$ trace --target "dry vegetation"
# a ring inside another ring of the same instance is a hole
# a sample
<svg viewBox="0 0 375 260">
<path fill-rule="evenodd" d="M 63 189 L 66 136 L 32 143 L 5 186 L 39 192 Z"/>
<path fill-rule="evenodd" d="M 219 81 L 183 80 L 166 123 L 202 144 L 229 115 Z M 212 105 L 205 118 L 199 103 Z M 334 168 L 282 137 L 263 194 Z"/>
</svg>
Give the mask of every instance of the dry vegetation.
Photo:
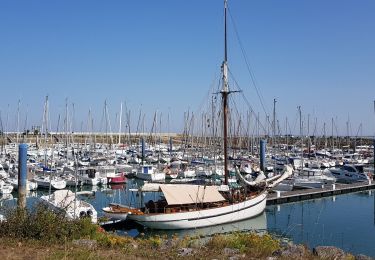
<svg viewBox="0 0 375 260">
<path fill-rule="evenodd" d="M 11 209 L 6 212 L 7 221 L 0 222 L 0 259 L 174 259 L 178 258 L 191 259 L 289 259 L 293 258 L 300 259 L 320 259 L 304 246 L 293 246 L 289 254 L 284 254 L 285 249 L 280 245 L 280 241 L 267 234 L 261 235 L 253 233 L 236 233 L 221 235 L 216 235 L 210 238 L 203 243 L 200 237 L 165 237 L 157 236 L 136 238 L 121 236 L 105 231 L 97 225 L 91 224 L 88 218 L 75 221 L 69 221 L 63 216 L 47 210 L 42 206 L 37 206 L 32 210 L 25 210 Z M 351 255 L 346 255 L 345 259 L 350 259 Z"/>
</svg>

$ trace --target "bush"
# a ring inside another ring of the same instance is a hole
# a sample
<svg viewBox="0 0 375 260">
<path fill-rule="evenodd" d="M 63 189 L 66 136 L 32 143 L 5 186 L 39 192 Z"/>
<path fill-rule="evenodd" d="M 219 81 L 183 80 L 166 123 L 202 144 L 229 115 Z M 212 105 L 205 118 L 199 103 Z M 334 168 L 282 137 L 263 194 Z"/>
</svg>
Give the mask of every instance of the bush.
<svg viewBox="0 0 375 260">
<path fill-rule="evenodd" d="M 54 243 L 60 242 L 63 240 L 71 240 L 79 238 L 94 238 L 98 232 L 98 226 L 91 223 L 90 219 L 85 218 L 76 220 L 69 220 L 62 214 L 56 213 L 47 209 L 44 205 L 39 204 L 33 209 L 22 209 L 16 208 L 7 210 L 5 215 L 7 220 L 8 221 L 0 222 L 0 237 L 5 238 L 11 238 L 23 240 L 24 239 L 32 239 Z"/>
</svg>

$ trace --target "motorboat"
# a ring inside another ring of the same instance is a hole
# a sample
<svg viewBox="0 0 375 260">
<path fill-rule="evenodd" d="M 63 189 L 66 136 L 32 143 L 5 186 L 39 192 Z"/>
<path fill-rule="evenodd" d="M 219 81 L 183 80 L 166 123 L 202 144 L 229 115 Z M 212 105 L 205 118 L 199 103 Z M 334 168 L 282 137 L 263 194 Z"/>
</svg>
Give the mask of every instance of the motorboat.
<svg viewBox="0 0 375 260">
<path fill-rule="evenodd" d="M 337 182 L 348 183 L 358 182 L 363 181 L 370 181 L 369 174 L 368 174 L 364 172 L 364 165 L 360 164 L 346 164 L 339 167 L 329 169 L 332 174 L 337 180 Z"/>
<path fill-rule="evenodd" d="M 66 187 L 66 181 L 60 177 L 56 176 L 35 176 L 33 180 L 37 183 L 39 188 L 43 188 L 48 189 L 50 188 L 54 190 L 58 190 L 65 189 Z"/>
<path fill-rule="evenodd" d="M 58 190 L 53 193 L 49 195 L 45 195 L 40 197 L 41 201 L 50 209 L 54 211 L 59 213 L 63 213 L 67 218 L 72 220 L 86 217 L 90 218 L 92 223 L 97 223 L 97 212 L 93 206 L 89 203 L 82 200 L 78 198 L 76 194 L 69 190 L 64 189 L 62 190 Z"/>
<path fill-rule="evenodd" d="M 166 176 L 164 172 L 160 171 L 157 170 L 155 166 L 151 165 L 141 165 L 138 169 L 136 173 L 136 177 L 147 181 L 156 182 L 164 182 Z"/>
</svg>

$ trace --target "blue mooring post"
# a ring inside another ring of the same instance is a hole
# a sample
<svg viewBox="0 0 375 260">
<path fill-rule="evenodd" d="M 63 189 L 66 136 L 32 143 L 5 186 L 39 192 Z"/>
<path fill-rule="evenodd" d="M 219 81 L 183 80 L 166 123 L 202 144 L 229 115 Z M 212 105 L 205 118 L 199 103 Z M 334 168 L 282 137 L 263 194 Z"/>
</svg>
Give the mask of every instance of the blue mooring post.
<svg viewBox="0 0 375 260">
<path fill-rule="evenodd" d="M 22 143 L 20 145 L 19 143 L 19 148 L 18 169 L 18 207 L 21 208 L 25 208 L 26 204 L 26 194 L 27 174 L 27 151 L 28 147 L 27 144 Z"/>
<path fill-rule="evenodd" d="M 266 146 L 266 140 L 262 140 L 261 138 L 260 143 L 260 151 L 259 149 L 260 155 L 259 153 L 260 159 L 260 167 L 261 171 L 264 171 L 265 169 L 265 162 Z"/>
</svg>

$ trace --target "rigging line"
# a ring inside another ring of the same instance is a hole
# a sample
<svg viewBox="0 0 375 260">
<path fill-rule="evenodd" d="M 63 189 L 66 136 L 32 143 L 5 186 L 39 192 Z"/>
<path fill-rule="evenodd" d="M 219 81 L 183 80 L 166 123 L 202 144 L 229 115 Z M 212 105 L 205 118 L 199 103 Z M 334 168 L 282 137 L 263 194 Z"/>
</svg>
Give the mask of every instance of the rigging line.
<svg viewBox="0 0 375 260">
<path fill-rule="evenodd" d="M 0 112 L 0 131 L 2 136 L 4 133 L 3 123 L 1 115 L 1 109 Z"/>
<path fill-rule="evenodd" d="M 197 107 L 199 108 L 194 111 L 198 114 L 199 114 L 199 112 L 203 111 L 203 109 L 204 105 L 207 100 L 211 100 L 208 97 L 214 92 L 215 88 L 215 83 L 217 79 L 217 75 L 216 74 L 210 85 L 210 87 L 201 101 L 200 105 Z M 219 78 L 218 86 L 219 86 L 221 81 Z M 207 105 L 210 106 L 210 104 Z M 218 88 L 219 90 L 219 87 Z"/>
<path fill-rule="evenodd" d="M 233 18 L 229 9 L 228 7 L 228 11 L 232 22 L 237 39 L 243 56 L 246 64 L 247 70 L 250 76 L 260 102 L 264 112 L 266 115 L 268 114 L 267 109 L 263 101 L 264 98 L 262 96 L 257 86 L 257 85 L 254 73 L 252 72 L 251 67 L 248 61 L 246 53 L 244 49 L 241 41 L 239 37 L 239 34 L 237 30 L 235 22 Z"/>
<path fill-rule="evenodd" d="M 293 129 L 289 129 L 291 130 L 291 132 L 295 133 L 297 125 L 299 114 L 298 116 L 298 111 L 296 111 L 296 115 L 294 119 L 294 122 Z"/>
<path fill-rule="evenodd" d="M 244 100 L 247 105 L 250 109 L 250 111 L 255 117 L 259 122 L 259 125 L 265 132 L 266 128 L 261 122 L 260 119 L 251 105 L 249 101 L 244 94 L 244 91 L 240 88 L 238 83 L 231 71 L 232 70 L 228 70 L 232 80 L 234 81 L 234 83 L 239 91 L 241 93 Z M 266 116 L 268 116 L 267 113 Z"/>
<path fill-rule="evenodd" d="M 238 82 L 236 80 L 233 76 L 233 75 L 229 69 L 229 74 L 231 75 L 234 82 L 237 87 L 240 91 L 239 91 L 241 94 L 246 104 L 250 109 L 250 112 L 254 115 L 256 119 L 259 123 L 259 126 L 263 129 L 261 130 L 266 131 L 266 127 L 262 124 L 260 119 L 258 115 L 259 114 L 256 114 L 248 99 L 246 97 L 243 92 L 239 86 Z"/>
</svg>

